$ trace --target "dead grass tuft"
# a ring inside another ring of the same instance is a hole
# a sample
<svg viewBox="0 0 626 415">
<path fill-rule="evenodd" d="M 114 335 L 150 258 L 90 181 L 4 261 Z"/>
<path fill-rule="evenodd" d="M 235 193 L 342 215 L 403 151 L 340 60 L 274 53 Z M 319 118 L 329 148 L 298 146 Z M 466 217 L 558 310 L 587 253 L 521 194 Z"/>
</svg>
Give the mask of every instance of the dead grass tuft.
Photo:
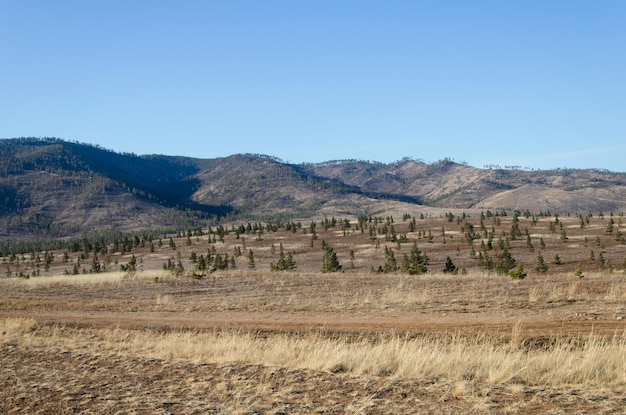
<svg viewBox="0 0 626 415">
<path fill-rule="evenodd" d="M 25 335 L 34 331 L 36 327 L 36 321 L 31 318 L 15 317 L 17 318 L 8 318 L 0 320 L 0 344 L 10 344 L 22 339 Z"/>
</svg>

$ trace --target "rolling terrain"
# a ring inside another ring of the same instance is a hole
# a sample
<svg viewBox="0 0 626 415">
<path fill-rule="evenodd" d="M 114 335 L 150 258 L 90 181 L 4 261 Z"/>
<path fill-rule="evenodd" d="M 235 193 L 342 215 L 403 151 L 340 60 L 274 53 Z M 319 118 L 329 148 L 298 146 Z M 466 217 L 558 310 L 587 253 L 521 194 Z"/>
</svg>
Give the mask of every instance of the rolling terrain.
<svg viewBox="0 0 626 415">
<path fill-rule="evenodd" d="M 293 166 L 267 156 L 241 155 L 209 160 L 119 154 L 81 144 L 38 140 L 26 145 L 16 139 L 3 154 L 1 243 L 0 248 L 0 410 L 4 413 L 306 413 L 359 414 L 400 413 L 584 413 L 615 414 L 624 412 L 626 377 L 626 260 L 620 174 L 597 171 L 536 172 L 478 169 L 445 161 L 431 165 L 408 160 L 389 165 L 352 161 Z M 72 236 L 57 245 L 19 244 L 28 234 L 32 238 Z M 94 237 L 77 237 L 98 230 Z"/>
<path fill-rule="evenodd" d="M 167 229 L 176 231 L 208 224 L 238 219 L 270 220 L 339 215 L 352 217 L 390 212 L 407 212 L 418 206 L 469 211 L 519 211 L 581 214 L 604 212 L 622 212 L 626 210 L 626 174 L 597 170 L 569 170 L 532 171 L 517 169 L 480 169 L 446 159 L 430 164 L 408 158 L 389 164 L 368 161 L 348 160 L 311 164 L 289 164 L 271 156 L 247 154 L 211 159 L 118 153 L 95 146 L 51 138 L 0 139 L 0 237 L 5 241 L 37 240 L 84 235 L 103 230 L 126 233 L 146 229 Z"/>
<path fill-rule="evenodd" d="M 450 413 L 574 413 L 621 414 L 626 403 L 626 289 L 623 215 L 549 216 L 451 213 L 435 214 L 433 208 L 419 206 L 399 217 L 316 218 L 306 222 L 238 222 L 183 234 L 124 238 L 102 246 L 84 240 L 59 250 L 0 255 L 0 363 L 0 408 L 3 413 L 70 412 L 142 413 L 329 413 L 333 414 Z M 425 268 L 411 275 L 405 264 L 416 246 L 428 258 Z M 296 266 L 279 270 L 282 248 Z M 329 269 L 325 258 L 334 251 L 341 267 Z M 457 269 L 447 267 L 449 258 Z"/>
</svg>

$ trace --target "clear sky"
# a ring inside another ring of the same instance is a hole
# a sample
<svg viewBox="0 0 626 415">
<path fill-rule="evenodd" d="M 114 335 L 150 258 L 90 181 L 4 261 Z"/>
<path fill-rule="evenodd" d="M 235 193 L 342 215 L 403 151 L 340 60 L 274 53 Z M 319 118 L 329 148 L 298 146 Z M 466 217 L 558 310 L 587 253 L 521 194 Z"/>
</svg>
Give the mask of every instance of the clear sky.
<svg viewBox="0 0 626 415">
<path fill-rule="evenodd" d="M 553 167 L 626 169 L 626 1 L 533 0 L 529 1 L 322 1 L 168 1 L 0 0 L 0 137 L 46 136 L 97 144 L 119 152 L 154 153 L 211 158 L 246 152 L 273 155 L 291 162 L 313 162 L 351 158 L 391 162 L 407 156 L 431 162 L 447 157 L 482 168 L 485 164 L 516 165 L 545 169 Z"/>
</svg>

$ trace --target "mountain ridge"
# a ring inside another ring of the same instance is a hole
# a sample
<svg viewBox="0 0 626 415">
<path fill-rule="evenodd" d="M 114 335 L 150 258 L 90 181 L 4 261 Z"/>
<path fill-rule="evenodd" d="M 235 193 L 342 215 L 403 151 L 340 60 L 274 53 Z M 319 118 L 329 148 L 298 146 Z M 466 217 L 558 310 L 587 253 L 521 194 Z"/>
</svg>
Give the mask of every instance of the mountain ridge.
<svg viewBox="0 0 626 415">
<path fill-rule="evenodd" d="M 357 215 L 388 211 L 414 211 L 426 208 L 460 210 L 522 210 L 562 213 L 618 212 L 626 210 L 626 174 L 593 169 L 520 170 L 482 169 L 444 159 L 430 164 L 407 157 L 391 163 L 357 160 L 339 160 L 317 163 L 290 164 L 272 156 L 257 154 L 237 154 L 225 157 L 206 159 L 177 156 L 119 153 L 97 146 L 51 138 L 0 139 L 0 237 L 7 240 L 74 236 L 102 229 L 112 229 L 125 232 L 149 228 L 180 229 L 228 220 L 274 220 L 282 218 L 309 218 L 324 215 Z"/>
</svg>

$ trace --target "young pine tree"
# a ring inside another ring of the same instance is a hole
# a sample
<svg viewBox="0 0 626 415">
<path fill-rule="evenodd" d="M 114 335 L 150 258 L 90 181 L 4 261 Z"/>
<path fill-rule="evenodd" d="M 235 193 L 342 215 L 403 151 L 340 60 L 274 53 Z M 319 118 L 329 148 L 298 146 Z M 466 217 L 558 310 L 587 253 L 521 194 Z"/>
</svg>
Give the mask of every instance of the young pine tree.
<svg viewBox="0 0 626 415">
<path fill-rule="evenodd" d="M 458 273 L 458 269 L 450 257 L 448 256 L 446 260 L 445 267 L 443 271 L 445 273 L 449 273 L 455 275 Z"/>
<path fill-rule="evenodd" d="M 407 273 L 411 275 L 418 275 L 423 274 L 427 272 L 427 266 L 429 262 L 428 256 L 422 253 L 418 248 L 416 243 L 414 243 L 410 254 L 408 255 L 405 254 L 403 259 L 402 270 Z"/>
<path fill-rule="evenodd" d="M 385 246 L 385 262 L 381 270 L 385 273 L 389 273 L 394 272 L 398 270 L 398 267 L 393 250 Z"/>
<path fill-rule="evenodd" d="M 256 268 L 254 258 L 253 251 L 250 249 L 248 253 L 248 269 L 254 269 Z"/>
<path fill-rule="evenodd" d="M 294 271 L 296 268 L 296 264 L 291 253 L 285 255 L 282 242 L 279 247 L 279 259 L 276 264 L 271 263 L 270 267 L 272 271 Z"/>
<path fill-rule="evenodd" d="M 507 275 L 511 269 L 514 269 L 516 261 L 515 260 L 507 249 L 503 249 L 497 258 L 497 261 L 495 265 L 496 272 L 502 275 Z"/>
<path fill-rule="evenodd" d="M 322 261 L 322 265 L 321 272 L 325 273 L 330 272 L 338 272 L 342 271 L 342 267 L 339 262 L 336 252 L 330 246 L 326 245 L 324 248 L 324 253 Z"/>
<path fill-rule="evenodd" d="M 543 274 L 547 273 L 548 269 L 548 267 L 546 263 L 545 262 L 544 258 L 540 253 L 537 257 L 537 263 L 536 261 L 535 271 L 541 274 Z"/>
</svg>

